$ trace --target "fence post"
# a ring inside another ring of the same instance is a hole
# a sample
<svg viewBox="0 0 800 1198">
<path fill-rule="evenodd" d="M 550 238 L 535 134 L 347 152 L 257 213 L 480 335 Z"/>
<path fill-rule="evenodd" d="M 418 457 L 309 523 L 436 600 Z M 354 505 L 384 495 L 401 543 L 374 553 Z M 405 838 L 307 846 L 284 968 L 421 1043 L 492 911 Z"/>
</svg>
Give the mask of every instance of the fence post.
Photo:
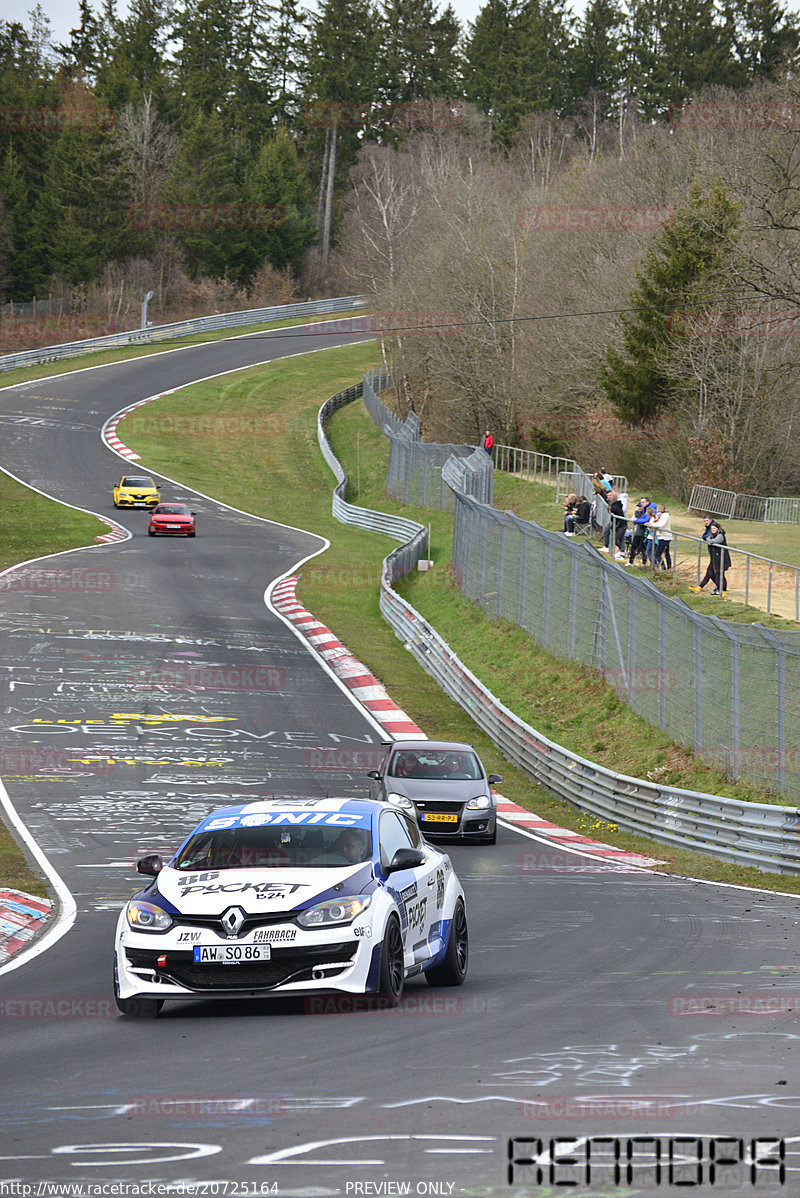
<svg viewBox="0 0 800 1198">
<path fill-rule="evenodd" d="M 519 582 L 518 609 L 518 623 L 521 628 L 525 628 L 525 598 L 527 571 L 527 561 L 528 535 L 524 527 L 520 527 L 521 543 L 520 571 Z"/>
<path fill-rule="evenodd" d="M 759 632 L 775 650 L 776 696 L 776 745 L 778 757 L 776 771 L 776 779 L 778 791 L 783 792 L 785 785 L 786 759 L 786 739 L 785 732 L 786 710 L 785 647 L 781 640 L 770 630 L 760 625 L 756 625 Z"/>
<path fill-rule="evenodd" d="M 698 669 L 694 669 L 694 753 L 700 753 L 702 746 L 702 672 Z M 702 661 L 702 630 L 701 617 L 694 619 L 694 659 L 696 663 Z"/>
</svg>

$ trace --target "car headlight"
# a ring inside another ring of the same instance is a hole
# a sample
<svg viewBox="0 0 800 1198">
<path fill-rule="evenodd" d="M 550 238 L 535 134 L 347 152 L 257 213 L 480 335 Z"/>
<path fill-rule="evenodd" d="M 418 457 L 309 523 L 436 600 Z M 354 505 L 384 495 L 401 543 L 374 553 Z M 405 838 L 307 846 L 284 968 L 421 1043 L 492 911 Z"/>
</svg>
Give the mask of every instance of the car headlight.
<svg viewBox="0 0 800 1198">
<path fill-rule="evenodd" d="M 411 809 L 413 808 L 413 803 L 405 796 L 395 793 L 387 793 L 387 801 L 402 808 Z"/>
<path fill-rule="evenodd" d="M 470 810 L 485 809 L 491 806 L 491 799 L 487 796 L 483 795 L 470 799 L 466 804 L 466 809 Z"/>
<path fill-rule="evenodd" d="M 360 895 L 328 900 L 316 905 L 300 913 L 297 917 L 297 921 L 301 926 L 310 928 L 351 923 L 358 916 L 366 910 L 371 903 L 371 896 L 365 895 Z"/>
<path fill-rule="evenodd" d="M 161 908 L 151 903 L 140 900 L 131 900 L 127 906 L 126 914 L 129 926 L 136 931 L 157 932 L 164 932 L 172 926 L 173 921 L 171 916 Z"/>
</svg>

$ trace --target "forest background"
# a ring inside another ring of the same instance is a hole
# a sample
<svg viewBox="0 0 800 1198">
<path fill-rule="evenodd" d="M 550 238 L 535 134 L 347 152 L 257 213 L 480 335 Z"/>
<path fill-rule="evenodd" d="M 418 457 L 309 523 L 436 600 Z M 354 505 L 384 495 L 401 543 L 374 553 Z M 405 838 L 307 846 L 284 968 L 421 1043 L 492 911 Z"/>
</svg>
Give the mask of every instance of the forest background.
<svg viewBox="0 0 800 1198">
<path fill-rule="evenodd" d="M 468 28 L 427 0 L 326 0 L 312 16 L 294 0 L 135 0 L 126 18 L 81 0 L 79 24 L 64 44 L 54 45 L 40 7 L 24 22 L 0 22 L 0 298 L 5 301 L 0 342 L 3 351 L 137 326 L 141 301 L 152 290 L 150 318 L 157 321 L 346 292 L 370 293 L 401 410 L 417 410 L 427 437 L 475 441 L 488 424 L 498 440 L 571 456 L 685 491 L 695 482 L 769 494 L 800 491 L 799 293 L 800 157 L 800 32 L 796 18 L 774 0 L 594 0 L 577 21 L 560 0 L 489 0 Z"/>
</svg>

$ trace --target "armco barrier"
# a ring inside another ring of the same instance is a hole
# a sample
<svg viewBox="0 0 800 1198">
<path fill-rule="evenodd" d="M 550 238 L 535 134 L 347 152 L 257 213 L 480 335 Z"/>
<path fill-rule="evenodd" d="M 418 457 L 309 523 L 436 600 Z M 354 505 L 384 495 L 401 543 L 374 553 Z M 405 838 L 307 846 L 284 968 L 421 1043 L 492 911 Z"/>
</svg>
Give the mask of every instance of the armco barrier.
<svg viewBox="0 0 800 1198">
<path fill-rule="evenodd" d="M 467 668 L 422 616 L 392 588 L 392 582 L 410 571 L 422 555 L 423 527 L 412 522 L 368 512 L 347 503 L 336 511 L 336 496 L 333 510 L 339 520 L 400 538 L 403 523 L 417 528 L 411 543 L 402 546 L 383 561 L 379 607 L 386 620 L 415 659 L 488 735 L 508 759 L 547 790 L 565 799 L 571 805 L 660 843 L 694 849 L 725 860 L 784 874 L 800 874 L 800 811 L 794 807 L 740 802 L 705 793 L 674 788 L 616 773 L 580 757 L 546 738 L 508 709 Z M 336 477 L 340 501 L 347 481 L 345 473 L 332 452 L 322 429 L 322 414 L 327 408 L 329 414 L 358 397 L 361 388 L 355 387 L 330 399 L 320 412 L 319 436 L 321 448 Z M 375 515 L 387 523 L 380 529 L 373 523 Z"/>
<path fill-rule="evenodd" d="M 234 328 L 303 316 L 322 315 L 349 309 L 358 309 L 367 306 L 368 296 L 351 296 L 214 315 L 186 321 L 117 333 L 101 337 L 14 353 L 0 357 L 0 371 L 65 359 L 107 348 L 119 348 L 168 340 L 199 333 Z"/>
</svg>

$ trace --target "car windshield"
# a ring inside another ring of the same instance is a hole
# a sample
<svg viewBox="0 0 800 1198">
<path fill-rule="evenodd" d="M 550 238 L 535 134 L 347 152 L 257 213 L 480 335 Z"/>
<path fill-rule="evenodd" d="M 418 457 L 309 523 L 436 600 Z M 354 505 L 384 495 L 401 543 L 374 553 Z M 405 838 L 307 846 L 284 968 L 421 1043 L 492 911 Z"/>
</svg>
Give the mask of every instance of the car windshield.
<svg viewBox="0 0 800 1198">
<path fill-rule="evenodd" d="M 122 480 L 121 486 L 126 487 L 139 487 L 154 488 L 153 480 L 148 477 L 127 477 Z"/>
<path fill-rule="evenodd" d="M 434 780 L 477 780 L 484 777 L 477 757 L 473 751 L 444 749 L 438 750 L 418 749 L 413 751 L 404 750 L 395 752 L 391 760 L 388 772 L 391 776 Z"/>
<path fill-rule="evenodd" d="M 154 514 L 169 515 L 190 515 L 189 511 L 185 504 L 159 504 L 154 510 Z"/>
<path fill-rule="evenodd" d="M 358 863 L 372 858 L 372 840 L 370 830 L 337 826 L 301 827 L 291 824 L 254 828 L 233 828 L 200 832 L 189 840 L 172 864 L 180 871 L 237 869 L 242 868 L 272 869 L 314 867 L 334 867 Z"/>
</svg>

